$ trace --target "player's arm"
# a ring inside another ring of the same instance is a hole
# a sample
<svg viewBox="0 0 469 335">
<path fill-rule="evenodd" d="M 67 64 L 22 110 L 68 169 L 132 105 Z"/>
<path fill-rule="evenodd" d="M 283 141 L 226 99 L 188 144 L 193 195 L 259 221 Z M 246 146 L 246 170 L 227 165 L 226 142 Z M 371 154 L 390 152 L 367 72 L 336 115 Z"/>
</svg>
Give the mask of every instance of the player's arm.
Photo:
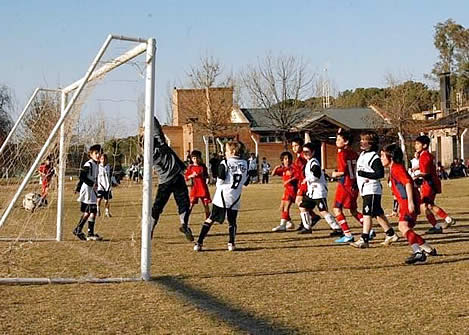
<svg viewBox="0 0 469 335">
<path fill-rule="evenodd" d="M 410 181 L 405 184 L 406 193 L 407 195 L 408 205 L 408 209 L 410 213 L 413 213 L 415 211 L 415 207 L 413 195 L 413 185 Z"/>
<path fill-rule="evenodd" d="M 85 165 L 81 171 L 79 176 L 80 180 L 81 183 L 85 183 L 88 186 L 93 187 L 95 183 L 95 181 L 88 178 L 88 174 L 90 170 L 90 166 L 89 165 Z"/>
<path fill-rule="evenodd" d="M 370 179 L 374 179 L 376 180 L 380 179 L 384 177 L 384 168 L 382 164 L 380 159 L 375 159 L 372 164 L 371 167 L 373 171 L 374 172 L 359 171 L 357 172 L 358 176 Z"/>
<path fill-rule="evenodd" d="M 345 173 L 346 162 L 345 161 L 342 152 L 337 154 L 337 170 L 332 172 L 332 177 L 335 178 L 342 177 Z"/>
</svg>

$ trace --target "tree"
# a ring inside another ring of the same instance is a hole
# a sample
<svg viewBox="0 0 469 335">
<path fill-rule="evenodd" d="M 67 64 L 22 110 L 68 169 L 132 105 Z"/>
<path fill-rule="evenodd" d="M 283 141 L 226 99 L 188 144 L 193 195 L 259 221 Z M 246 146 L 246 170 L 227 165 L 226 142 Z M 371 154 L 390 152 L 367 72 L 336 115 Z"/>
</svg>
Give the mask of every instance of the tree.
<svg viewBox="0 0 469 335">
<path fill-rule="evenodd" d="M 282 135 L 285 147 L 287 147 L 287 143 L 286 134 L 300 121 L 305 117 L 300 108 L 304 106 L 303 100 L 312 93 L 314 76 L 310 71 L 307 64 L 300 58 L 282 55 L 274 56 L 268 54 L 255 65 L 249 65 L 242 75 L 242 81 L 244 86 L 256 107 L 264 108 L 268 117 L 271 121 L 272 126 L 277 129 Z"/>
<path fill-rule="evenodd" d="M 13 125 L 12 119 L 10 115 L 13 108 L 13 102 L 12 95 L 8 87 L 4 85 L 0 85 L 0 143 L 2 143 L 8 135 Z"/>
</svg>

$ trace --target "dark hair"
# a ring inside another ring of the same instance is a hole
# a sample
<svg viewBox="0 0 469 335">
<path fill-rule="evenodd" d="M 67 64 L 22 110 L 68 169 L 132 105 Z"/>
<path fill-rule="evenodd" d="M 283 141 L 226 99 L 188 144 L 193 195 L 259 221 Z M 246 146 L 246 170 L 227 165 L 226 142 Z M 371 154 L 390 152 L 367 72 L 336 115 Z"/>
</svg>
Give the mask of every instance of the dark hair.
<svg viewBox="0 0 469 335">
<path fill-rule="evenodd" d="M 348 131 L 343 129 L 344 128 L 339 128 L 338 133 L 337 131 L 337 136 L 341 136 L 344 140 L 344 141 L 348 142 L 348 145 L 351 145 L 353 141 L 353 137 L 351 133 L 351 132 Z"/>
<path fill-rule="evenodd" d="M 321 144 L 319 140 L 312 140 L 312 141 L 303 145 L 303 148 L 306 148 L 310 150 L 313 154 L 313 155 L 318 152 L 319 152 Z"/>
<path fill-rule="evenodd" d="M 299 137 L 296 137 L 291 140 L 292 144 L 293 142 L 297 143 L 301 146 L 305 145 L 304 144 L 304 142 L 303 138 Z"/>
<path fill-rule="evenodd" d="M 369 130 L 365 130 L 367 131 L 363 131 L 360 135 L 360 137 L 366 139 L 370 145 L 372 151 L 376 151 L 378 150 L 379 142 L 379 136 L 376 132 Z"/>
<path fill-rule="evenodd" d="M 196 157 L 200 158 L 202 157 L 202 153 L 198 150 L 193 150 L 190 154 L 191 157 Z"/>
<path fill-rule="evenodd" d="M 422 135 L 418 136 L 415 140 L 416 142 L 420 142 L 421 144 L 429 146 L 430 142 L 430 138 L 426 135 Z"/>
<path fill-rule="evenodd" d="M 284 157 L 287 156 L 291 162 L 292 160 L 293 162 L 293 156 L 290 152 L 286 151 L 284 152 L 282 152 L 280 156 L 280 160 L 283 161 Z"/>
<path fill-rule="evenodd" d="M 88 151 L 88 153 L 95 152 L 102 153 L 102 148 L 100 144 L 96 144 L 91 146 L 90 147 Z"/>
<path fill-rule="evenodd" d="M 386 146 L 383 150 L 383 151 L 388 158 L 388 159 L 392 160 L 392 162 L 400 164 L 403 164 L 404 159 L 403 157 L 403 153 L 401 149 L 396 143 L 392 143 L 392 144 Z"/>
</svg>

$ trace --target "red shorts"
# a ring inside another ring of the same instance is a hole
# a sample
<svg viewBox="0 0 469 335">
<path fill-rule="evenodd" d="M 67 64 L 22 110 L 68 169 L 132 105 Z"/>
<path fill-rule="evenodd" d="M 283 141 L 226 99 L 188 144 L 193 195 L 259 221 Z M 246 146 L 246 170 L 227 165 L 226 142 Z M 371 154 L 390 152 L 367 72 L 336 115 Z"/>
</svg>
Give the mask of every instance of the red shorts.
<svg viewBox="0 0 469 335">
<path fill-rule="evenodd" d="M 399 222 L 404 222 L 402 221 L 408 222 L 409 227 L 411 228 L 415 226 L 417 217 L 420 212 L 419 209 L 418 204 L 415 205 L 415 209 L 413 213 L 409 213 L 407 200 L 404 200 L 399 202 Z"/>
<path fill-rule="evenodd" d="M 209 197 L 192 197 L 191 195 L 190 199 L 190 203 L 193 205 L 198 204 L 198 200 L 200 199 L 203 204 L 206 205 L 210 204 L 211 202 L 211 198 Z"/>
<path fill-rule="evenodd" d="M 431 186 L 427 184 L 423 184 L 420 188 L 420 194 L 421 202 L 425 204 L 429 204 L 434 205 L 435 197 L 436 199 L 436 194 L 434 190 Z"/>
<path fill-rule="evenodd" d="M 306 194 L 307 188 L 307 184 L 301 184 L 298 188 L 296 196 L 300 196 L 302 197 Z"/>
<path fill-rule="evenodd" d="M 295 202 L 296 194 L 297 196 L 297 191 L 296 187 L 294 188 L 290 187 L 292 188 L 285 188 L 284 191 L 283 195 L 281 200 L 284 201 L 289 201 L 293 203 Z"/>
<path fill-rule="evenodd" d="M 357 209 L 358 188 L 357 190 L 355 190 L 349 189 L 340 184 L 338 184 L 337 189 L 335 194 L 334 207 L 334 208 L 338 208 L 343 209 L 341 208 L 350 209 Z"/>
</svg>

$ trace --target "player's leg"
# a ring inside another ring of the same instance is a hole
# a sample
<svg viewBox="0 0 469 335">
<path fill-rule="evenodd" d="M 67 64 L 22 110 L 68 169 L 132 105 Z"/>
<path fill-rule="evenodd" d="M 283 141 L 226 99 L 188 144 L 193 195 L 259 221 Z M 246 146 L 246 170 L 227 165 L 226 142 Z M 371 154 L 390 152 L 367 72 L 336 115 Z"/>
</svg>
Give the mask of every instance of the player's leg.
<svg viewBox="0 0 469 335">
<path fill-rule="evenodd" d="M 88 229 L 87 240 L 92 240 L 96 241 L 98 240 L 102 240 L 102 239 L 99 235 L 95 233 L 95 220 L 97 212 L 97 205 L 95 204 L 90 204 L 89 207 L 89 212 L 90 214 L 88 220 Z"/>
<path fill-rule="evenodd" d="M 170 197 L 171 193 L 171 187 L 169 183 L 159 184 L 152 209 L 152 216 L 153 222 L 151 232 L 151 238 L 153 238 L 153 233 L 156 226 L 158 224 L 159 218 L 162 212 Z"/>
<path fill-rule="evenodd" d="M 197 241 L 194 246 L 194 251 L 202 251 L 203 243 L 204 240 L 208 234 L 209 231 L 212 226 L 215 222 L 221 223 L 225 220 L 226 210 L 217 206 L 213 204 L 212 205 L 212 210 L 209 218 L 206 219 L 202 225 Z"/>
<path fill-rule="evenodd" d="M 361 236 L 359 240 L 355 242 L 351 243 L 352 246 L 358 248 L 368 248 L 369 244 L 369 236 L 372 225 L 372 217 L 374 212 L 373 209 L 374 199 L 374 195 L 365 195 L 362 197 L 363 201 L 363 227 Z"/>
<path fill-rule="evenodd" d="M 448 215 L 445 210 L 435 204 L 434 203 L 431 209 L 432 213 L 437 216 L 444 220 L 442 224 L 442 228 L 445 229 L 455 224 L 456 222 L 453 218 Z"/>
<path fill-rule="evenodd" d="M 342 230 L 340 226 L 337 222 L 334 216 L 328 211 L 327 201 L 326 197 L 322 199 L 317 199 L 316 201 L 318 209 L 320 214 L 326 221 L 329 225 L 332 230 L 331 237 L 342 236 L 343 234 Z"/>
<path fill-rule="evenodd" d="M 227 209 L 227 218 L 229 226 L 229 235 L 228 250 L 230 251 L 234 251 L 235 249 L 235 241 L 237 230 L 237 216 L 238 212 L 237 210 Z"/>
<path fill-rule="evenodd" d="M 86 204 L 82 203 L 81 204 L 81 210 L 82 214 L 79 221 L 77 225 L 73 231 L 73 234 L 79 238 L 81 240 L 86 240 L 86 236 L 82 231 L 84 226 L 87 221 L 90 214 L 91 213 L 87 212 L 87 208 Z"/>
<path fill-rule="evenodd" d="M 286 225 L 287 222 L 289 218 L 288 211 L 285 211 L 286 207 L 286 202 L 283 197 L 280 204 L 280 224 L 272 229 L 272 231 L 277 232 L 283 232 L 287 230 Z"/>
<path fill-rule="evenodd" d="M 186 239 L 190 241 L 194 241 L 194 236 L 193 238 L 192 232 L 189 226 L 190 204 L 189 193 L 183 176 L 179 175 L 176 179 L 174 183 L 172 183 L 174 198 L 178 208 L 178 212 L 181 226 L 179 230 L 185 235 Z"/>
<path fill-rule="evenodd" d="M 113 217 L 112 216 L 110 212 L 110 200 L 112 197 L 109 190 L 107 197 L 105 197 L 105 212 L 105 216 L 109 217 Z"/>
<path fill-rule="evenodd" d="M 294 199 L 289 199 L 285 201 L 284 206 L 284 211 L 286 214 L 287 219 L 286 226 L 287 230 L 291 230 L 295 228 L 294 224 L 291 220 L 290 213 L 290 209 Z"/>
<path fill-rule="evenodd" d="M 102 195 L 100 191 L 98 191 L 97 204 L 97 216 L 101 216 L 101 209 Z"/>
</svg>

